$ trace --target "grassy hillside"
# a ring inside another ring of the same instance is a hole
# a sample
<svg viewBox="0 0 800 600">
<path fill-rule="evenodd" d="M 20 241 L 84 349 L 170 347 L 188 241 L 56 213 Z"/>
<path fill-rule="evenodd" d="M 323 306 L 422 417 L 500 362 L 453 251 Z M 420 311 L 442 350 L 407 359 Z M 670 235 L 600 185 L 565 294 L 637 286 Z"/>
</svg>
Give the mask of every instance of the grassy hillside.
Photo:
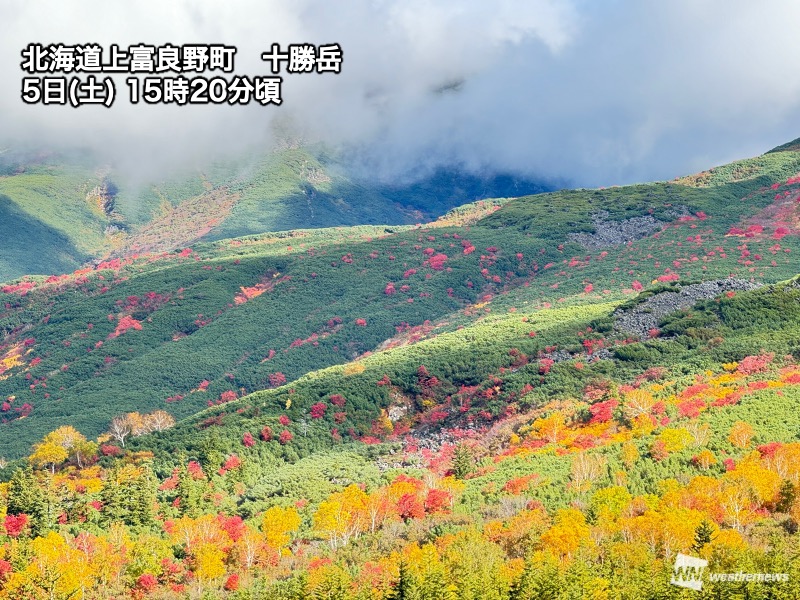
<svg viewBox="0 0 800 600">
<path fill-rule="evenodd" d="M 362 227 L 265 234 L 195 245 L 193 249 L 112 260 L 67 276 L 24 280 L 3 287 L 3 367 L 0 396 L 14 398 L 2 413 L 7 434 L 0 442 L 0 454 L 19 457 L 32 443 L 67 419 L 88 436 L 101 434 L 116 414 L 164 409 L 181 419 L 225 398 L 276 386 L 321 368 L 345 363 L 365 353 L 470 326 L 490 311 L 534 310 L 620 301 L 653 284 L 736 276 L 766 282 L 785 280 L 797 271 L 791 253 L 800 251 L 794 217 L 800 186 L 793 176 L 800 168 L 800 156 L 783 151 L 715 170 L 704 182 L 659 183 L 601 190 L 563 191 L 505 201 L 483 202 L 459 209 L 426 227 Z M 365 413 L 353 422 L 359 436 L 378 407 L 365 399 Z"/>
<path fill-rule="evenodd" d="M 0 282 L 27 274 L 53 274 L 68 271 L 90 260 L 173 250 L 201 240 L 215 240 L 264 232 L 297 228 L 371 224 L 405 224 L 427 221 L 458 205 L 476 199 L 513 193 L 519 195 L 546 190 L 545 186 L 526 180 L 501 176 L 483 177 L 453 172 L 441 172 L 413 185 L 388 186 L 354 179 L 342 159 L 319 147 L 291 147 L 257 156 L 172 173 L 169 179 L 149 182 L 134 181 L 88 154 L 40 155 L 8 152 L 0 156 L 0 221 L 8 232 L 7 250 L 0 259 Z"/>
<path fill-rule="evenodd" d="M 683 598 L 682 591 L 669 583 L 676 551 L 706 557 L 713 573 L 757 572 L 787 574 L 786 582 L 704 581 L 704 596 L 793 597 L 800 565 L 797 549 L 799 453 L 797 410 L 800 405 L 800 278 L 787 282 L 710 299 L 662 321 L 659 334 L 644 342 L 632 341 L 614 327 L 614 301 L 570 308 L 490 314 L 467 328 L 303 376 L 289 385 L 232 400 L 158 434 L 129 439 L 125 449 L 108 441 L 98 450 L 64 427 L 37 447 L 29 459 L 37 471 L 4 469 L 12 479 L 0 489 L 9 518 L 4 522 L 4 595 L 48 591 L 43 572 L 63 575 L 50 585 L 60 592 L 78 584 L 101 594 L 157 594 L 167 597 L 390 599 L 402 593 L 443 597 L 519 599 L 579 597 L 592 589 L 617 598 Z M 367 431 L 348 434 L 344 429 L 373 419 Z M 69 440 L 60 455 L 47 449 Z M 77 465 L 79 451 L 91 465 Z M 87 545 L 105 552 L 81 552 Z"/>
<path fill-rule="evenodd" d="M 267 226 L 253 204 L 282 173 L 311 173 L 320 207 L 336 206 L 336 178 L 326 181 L 295 149 L 254 169 L 270 177 L 236 181 L 210 171 L 197 189 L 175 187 L 190 200 L 175 204 L 153 192 L 159 214 L 116 247 L 121 256 L 59 276 L 24 277 L 0 286 L 0 456 L 0 598 L 34 598 L 90 590 L 99 597 L 350 599 L 431 598 L 683 598 L 686 593 L 670 583 L 677 551 L 706 558 L 712 573 L 785 573 L 787 581 L 705 581 L 701 597 L 795 598 L 800 578 L 797 532 L 800 527 L 800 278 L 795 257 L 800 250 L 800 156 L 792 143 L 764 155 L 673 181 L 597 190 L 574 190 L 478 202 L 453 209 L 433 223 L 306 229 L 215 239 L 227 227 Z M 188 236 L 208 240 L 183 248 L 169 245 Z M 288 183 L 273 199 L 291 197 Z"/>
</svg>

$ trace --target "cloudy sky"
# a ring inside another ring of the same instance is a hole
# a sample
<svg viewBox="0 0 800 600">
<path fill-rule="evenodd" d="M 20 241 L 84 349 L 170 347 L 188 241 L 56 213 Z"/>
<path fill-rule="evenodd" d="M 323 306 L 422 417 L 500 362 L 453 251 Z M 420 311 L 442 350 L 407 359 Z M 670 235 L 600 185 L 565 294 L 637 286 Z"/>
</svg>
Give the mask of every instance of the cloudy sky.
<svg viewBox="0 0 800 600">
<path fill-rule="evenodd" d="M 274 119 L 290 120 L 309 139 L 347 148 L 367 171 L 387 179 L 412 177 L 440 165 L 512 172 L 590 186 L 670 178 L 759 153 L 800 135 L 800 3 L 793 0 L 594 0 L 437 0 L 349 0 L 343 3 L 318 0 L 192 0 L 113 3 L 100 0 L 3 0 L 0 4 L 0 71 L 6 83 L 0 90 L 0 137 L 19 143 L 32 141 L 55 147 L 74 144 L 91 146 L 126 168 L 162 169 L 271 143 Z M 223 43 L 237 46 L 236 74 L 269 75 L 259 55 L 273 43 L 339 43 L 345 52 L 342 74 L 285 76 L 282 106 L 210 107 L 128 105 L 124 84 L 113 108 L 25 106 L 20 99 L 20 50 L 32 41 L 47 44 Z"/>
</svg>

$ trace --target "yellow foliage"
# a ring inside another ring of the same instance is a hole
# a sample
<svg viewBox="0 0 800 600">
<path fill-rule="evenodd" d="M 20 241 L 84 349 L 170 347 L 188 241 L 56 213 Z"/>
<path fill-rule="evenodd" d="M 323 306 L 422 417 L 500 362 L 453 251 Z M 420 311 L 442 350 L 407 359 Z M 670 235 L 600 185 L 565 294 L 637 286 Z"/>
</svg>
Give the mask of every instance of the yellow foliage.
<svg viewBox="0 0 800 600">
<path fill-rule="evenodd" d="M 741 375 L 735 373 L 731 373 L 727 372 L 719 375 L 709 380 L 709 384 L 717 386 L 718 385 L 723 385 L 734 382 L 741 378 Z"/>
<path fill-rule="evenodd" d="M 291 540 L 291 534 L 298 530 L 301 522 L 300 516 L 297 510 L 293 507 L 284 508 L 277 506 L 273 506 L 266 510 L 262 519 L 262 530 L 265 535 L 267 543 L 270 547 L 277 549 L 287 546 Z"/>
<path fill-rule="evenodd" d="M 590 542 L 590 529 L 586 524 L 584 515 L 579 510 L 572 508 L 558 510 L 555 519 L 555 524 L 541 535 L 541 540 L 545 547 L 549 549 L 563 560 L 570 560 L 580 546 Z"/>
<path fill-rule="evenodd" d="M 225 574 L 225 567 L 223 561 L 225 555 L 222 550 L 212 543 L 201 543 L 194 554 L 195 564 L 195 574 L 198 579 L 202 581 L 207 581 L 218 578 Z"/>
<path fill-rule="evenodd" d="M 31 463 L 41 468 L 49 466 L 53 471 L 55 466 L 65 461 L 68 457 L 68 452 L 62 446 L 52 442 L 43 442 L 34 446 L 34 451 L 29 458 Z"/>
<path fill-rule="evenodd" d="M 748 447 L 755 432 L 754 431 L 751 425 L 743 421 L 737 421 L 732 427 L 728 437 L 729 440 L 733 445 L 743 449 Z"/>
<path fill-rule="evenodd" d="M 740 550 L 746 548 L 746 543 L 739 532 L 733 529 L 720 529 L 713 535 L 712 539 L 702 550 L 703 556 L 711 556 L 715 549 Z"/>
<path fill-rule="evenodd" d="M 40 598 L 72 598 L 76 590 L 92 588 L 95 582 L 96 568 L 92 565 L 88 556 L 68 544 L 64 537 L 52 531 L 45 536 L 34 539 L 30 544 L 30 558 L 24 570 L 13 573 L 4 584 L 0 597 L 7 598 L 35 597 Z"/>
<path fill-rule="evenodd" d="M 782 481 L 779 475 L 763 466 L 759 457 L 759 453 L 755 451 L 736 465 L 736 469 L 725 474 L 724 479 L 737 485 L 746 491 L 751 492 L 757 502 L 762 504 L 774 502 L 778 497 Z"/>
<path fill-rule="evenodd" d="M 545 417 L 536 420 L 533 424 L 533 434 L 537 437 L 544 439 L 549 443 L 556 444 L 563 440 L 566 430 L 566 425 L 565 418 L 562 412 L 556 411 Z"/>
<path fill-rule="evenodd" d="M 343 375 L 349 376 L 359 374 L 364 372 L 366 367 L 360 363 L 350 363 L 345 365 L 343 371 Z"/>
<path fill-rule="evenodd" d="M 639 416 L 648 414 L 655 403 L 655 400 L 649 391 L 641 388 L 629 391 L 623 395 L 623 410 L 625 415 L 628 419 L 632 420 Z"/>
<path fill-rule="evenodd" d="M 645 414 L 640 414 L 634 418 L 632 422 L 631 434 L 635 437 L 643 437 L 649 435 L 655 427 L 649 415 Z"/>
<path fill-rule="evenodd" d="M 707 470 L 711 466 L 717 463 L 716 458 L 712 451 L 708 449 L 704 449 L 697 455 L 696 460 L 697 463 L 702 469 Z"/>
<path fill-rule="evenodd" d="M 659 439 L 663 441 L 665 445 L 665 449 L 669 452 L 676 452 L 682 450 L 693 441 L 693 437 L 686 429 L 680 428 L 666 428 L 659 435 Z"/>
</svg>

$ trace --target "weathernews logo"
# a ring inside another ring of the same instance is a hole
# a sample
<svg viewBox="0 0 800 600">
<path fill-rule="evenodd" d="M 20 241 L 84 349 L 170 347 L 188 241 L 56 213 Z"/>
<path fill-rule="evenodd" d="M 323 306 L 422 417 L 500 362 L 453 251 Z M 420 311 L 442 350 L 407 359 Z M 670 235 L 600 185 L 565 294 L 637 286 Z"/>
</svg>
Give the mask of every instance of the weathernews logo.
<svg viewBox="0 0 800 600">
<path fill-rule="evenodd" d="M 678 553 L 676 559 L 670 583 L 677 586 L 698 591 L 702 590 L 704 573 L 708 566 L 708 561 L 688 555 Z M 739 572 L 735 573 L 708 573 L 708 580 L 712 582 L 788 582 L 788 574 L 782 573 L 750 573 Z"/>
<path fill-rule="evenodd" d="M 708 566 L 709 561 L 684 554 L 678 553 L 676 559 L 673 572 L 670 583 L 677 586 L 700 591 L 703 583 L 702 577 L 705 570 Z"/>
</svg>

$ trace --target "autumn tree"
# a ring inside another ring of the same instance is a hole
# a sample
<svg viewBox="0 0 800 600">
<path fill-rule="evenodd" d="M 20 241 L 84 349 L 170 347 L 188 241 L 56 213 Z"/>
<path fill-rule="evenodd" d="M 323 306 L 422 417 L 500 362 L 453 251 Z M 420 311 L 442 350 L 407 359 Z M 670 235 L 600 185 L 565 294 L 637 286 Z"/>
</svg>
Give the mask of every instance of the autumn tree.
<svg viewBox="0 0 800 600">
<path fill-rule="evenodd" d="M 73 426 L 62 426 L 45 436 L 43 440 L 43 444 L 52 444 L 62 447 L 67 453 L 67 458 L 74 459 L 79 468 L 82 468 L 87 460 L 91 459 L 96 453 L 98 448 L 96 443 L 89 441 L 78 431 Z"/>
<path fill-rule="evenodd" d="M 655 400 L 649 391 L 639 388 L 625 393 L 623 401 L 623 412 L 625 416 L 629 421 L 633 421 L 637 417 L 641 415 L 648 415 L 655 404 Z"/>
<path fill-rule="evenodd" d="M 559 411 L 555 411 L 546 417 L 538 419 L 533 423 L 533 429 L 538 437 L 542 438 L 551 444 L 557 444 L 562 440 L 566 430 L 566 423 L 564 415 Z"/>
<path fill-rule="evenodd" d="M 51 441 L 44 441 L 34 446 L 34 451 L 29 458 L 32 464 L 41 468 L 49 467 L 51 473 L 55 473 L 55 467 L 68 459 L 68 452 L 60 445 Z"/>
<path fill-rule="evenodd" d="M 313 517 L 314 527 L 322 536 L 326 538 L 333 549 L 347 545 L 348 541 L 363 532 L 367 524 L 367 494 L 356 485 L 352 484 L 340 492 L 333 494 L 320 504 Z"/>
<path fill-rule="evenodd" d="M 735 446 L 743 449 L 748 447 L 755 432 L 754 431 L 751 425 L 743 421 L 737 421 L 732 427 L 728 437 L 729 441 Z"/>
<path fill-rule="evenodd" d="M 300 515 L 294 507 L 289 507 L 285 508 L 278 506 L 273 506 L 266 510 L 262 518 L 262 523 L 261 528 L 265 535 L 266 541 L 269 546 L 277 550 L 283 549 L 290 543 L 292 534 L 298 530 L 301 522 Z"/>
<path fill-rule="evenodd" d="M 574 455 L 572 463 L 570 476 L 572 485 L 578 492 L 582 493 L 588 491 L 594 483 L 600 479 L 606 472 L 606 460 L 604 456 L 597 454 L 590 454 L 584 452 Z"/>
<path fill-rule="evenodd" d="M 114 439 L 118 441 L 123 448 L 125 447 L 125 439 L 133 432 L 134 424 L 129 415 L 128 415 L 114 417 L 110 424 L 109 432 Z"/>
<path fill-rule="evenodd" d="M 631 469 L 639 458 L 640 454 L 635 444 L 631 442 L 626 442 L 622 445 L 621 452 L 621 460 L 627 469 Z"/>
<path fill-rule="evenodd" d="M 157 410 L 144 416 L 144 425 L 147 432 L 160 432 L 170 428 L 175 425 L 175 420 L 170 414 L 163 410 Z"/>
</svg>

